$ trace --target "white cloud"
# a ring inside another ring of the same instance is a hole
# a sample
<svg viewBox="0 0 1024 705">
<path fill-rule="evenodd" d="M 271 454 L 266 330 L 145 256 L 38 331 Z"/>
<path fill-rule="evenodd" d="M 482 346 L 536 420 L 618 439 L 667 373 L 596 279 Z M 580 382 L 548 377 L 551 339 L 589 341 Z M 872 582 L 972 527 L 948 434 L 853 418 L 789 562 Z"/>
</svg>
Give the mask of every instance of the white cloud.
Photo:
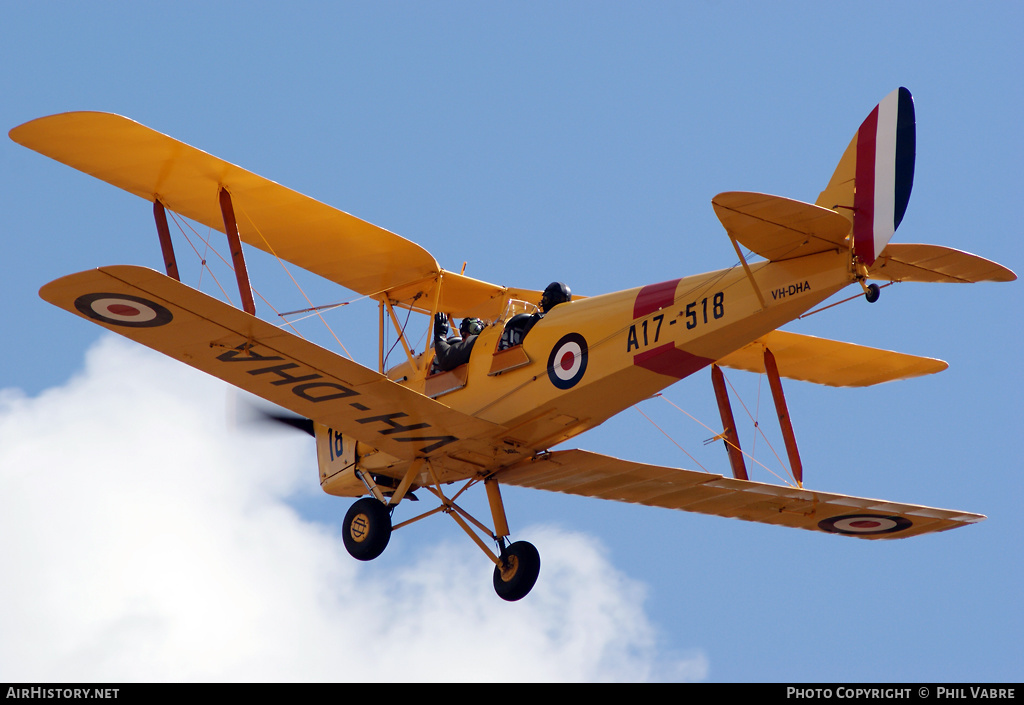
<svg viewBox="0 0 1024 705">
<path fill-rule="evenodd" d="M 468 680 L 483 681 L 703 679 L 709 669 L 703 654 L 662 654 L 655 625 L 643 611 L 644 589 L 612 567 L 595 539 L 545 526 L 527 531 L 543 549 L 543 570 L 535 591 L 520 603 L 504 603 L 491 592 L 487 561 L 453 528 L 453 541 L 406 551 L 416 559 L 383 567 L 360 564 L 346 555 L 335 527 L 306 520 L 288 503 L 316 483 L 311 444 L 305 436 L 229 432 L 225 423 L 225 387 L 218 382 L 126 342 L 108 336 L 89 351 L 83 374 L 32 399 L 10 389 L 0 392 L 0 652 L 0 681 L 379 680 Z"/>
</svg>

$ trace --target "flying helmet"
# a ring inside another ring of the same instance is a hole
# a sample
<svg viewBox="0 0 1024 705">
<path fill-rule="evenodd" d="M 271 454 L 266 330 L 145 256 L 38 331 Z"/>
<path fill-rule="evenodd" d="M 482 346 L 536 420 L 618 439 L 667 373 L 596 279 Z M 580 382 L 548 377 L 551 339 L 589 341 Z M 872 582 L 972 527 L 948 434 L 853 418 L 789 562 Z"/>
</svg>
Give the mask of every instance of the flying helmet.
<svg viewBox="0 0 1024 705">
<path fill-rule="evenodd" d="M 558 304 L 565 303 L 571 301 L 571 290 L 566 284 L 559 282 L 553 282 L 546 287 L 543 293 L 540 303 L 541 310 L 545 313 Z"/>
<path fill-rule="evenodd" d="M 478 335 L 483 331 L 484 327 L 483 322 L 477 318 L 464 318 L 460 324 L 460 332 L 463 338 L 473 335 Z"/>
</svg>

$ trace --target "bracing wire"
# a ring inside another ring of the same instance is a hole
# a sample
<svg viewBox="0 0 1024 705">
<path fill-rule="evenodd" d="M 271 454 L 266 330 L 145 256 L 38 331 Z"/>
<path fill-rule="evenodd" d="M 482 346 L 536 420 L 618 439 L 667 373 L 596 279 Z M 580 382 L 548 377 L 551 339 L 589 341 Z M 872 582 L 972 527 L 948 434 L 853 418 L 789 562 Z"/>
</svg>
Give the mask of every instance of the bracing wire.
<svg viewBox="0 0 1024 705">
<path fill-rule="evenodd" d="M 398 331 L 399 335 L 388 350 L 384 357 L 384 366 L 387 370 L 387 362 L 391 353 L 404 336 L 412 311 L 412 307 L 407 308 L 407 314 L 406 319 L 403 323 L 400 331 Z"/>
<path fill-rule="evenodd" d="M 755 428 L 764 440 L 783 469 L 786 469 L 786 465 L 779 455 L 759 424 L 757 420 L 750 412 L 739 393 L 729 379 L 723 375 L 724 379 L 736 396 L 744 410 L 753 423 Z M 781 480 L 788 482 L 762 464 L 760 463 L 763 467 Z M 789 471 L 792 476 L 792 470 Z"/>
<path fill-rule="evenodd" d="M 637 404 L 632 407 L 637 410 L 640 414 L 685 454 L 705 472 L 709 472 L 700 462 L 681 445 L 647 415 Z"/>
<path fill-rule="evenodd" d="M 198 250 L 190 238 L 185 230 L 182 222 L 178 217 L 176 213 L 168 210 L 168 212 L 180 232 L 193 250 L 201 264 L 199 284 L 201 285 L 202 275 L 204 271 L 208 270 L 227 302 L 233 305 L 230 295 L 219 281 L 208 263 L 206 255 L 211 248 L 209 239 L 202 236 L 190 225 L 187 226 L 197 238 L 205 244 L 206 248 L 206 253 L 200 254 Z M 231 267 L 215 248 L 212 248 L 217 257 L 228 266 Z"/>
<path fill-rule="evenodd" d="M 349 359 L 354 361 L 353 357 L 318 309 L 307 295 L 301 286 L 292 274 L 282 258 L 278 256 L 276 252 L 257 225 L 249 215 L 241 204 L 234 204 L 252 226 L 263 242 L 266 246 L 268 252 L 274 257 L 301 294 L 305 298 L 311 309 L 315 310 L 315 315 L 320 318 L 324 325 Z"/>
<path fill-rule="evenodd" d="M 669 399 L 663 393 L 659 393 L 653 396 L 659 397 L 662 399 L 674 408 L 685 415 L 693 421 L 717 436 L 718 435 L 715 429 L 703 422 Z M 767 472 L 786 484 L 793 484 L 760 461 L 749 452 L 744 450 L 741 448 L 737 448 L 741 453 L 753 463 L 761 467 Z M 698 461 L 684 449 L 662 429 L 651 421 L 652 424 L 667 437 L 689 457 L 700 465 Z M 641 412 L 649 421 L 651 419 Z M 723 439 L 727 444 L 729 440 Z M 703 466 L 700 467 L 704 470 Z"/>
<path fill-rule="evenodd" d="M 199 254 L 197 249 L 190 239 L 181 222 L 173 211 L 169 212 L 180 232 L 200 259 L 201 266 L 200 283 L 203 270 L 208 270 L 228 303 L 234 305 L 230 296 L 218 279 L 209 265 L 206 257 Z M 225 266 L 234 271 L 234 267 L 225 258 L 211 243 L 209 238 L 205 238 L 189 224 L 189 230 L 205 244 L 207 253 L 212 250 Z M 277 313 L 273 305 L 253 286 L 252 291 L 272 310 Z M 304 338 L 298 330 L 290 323 L 286 322 L 295 334 Z"/>
</svg>

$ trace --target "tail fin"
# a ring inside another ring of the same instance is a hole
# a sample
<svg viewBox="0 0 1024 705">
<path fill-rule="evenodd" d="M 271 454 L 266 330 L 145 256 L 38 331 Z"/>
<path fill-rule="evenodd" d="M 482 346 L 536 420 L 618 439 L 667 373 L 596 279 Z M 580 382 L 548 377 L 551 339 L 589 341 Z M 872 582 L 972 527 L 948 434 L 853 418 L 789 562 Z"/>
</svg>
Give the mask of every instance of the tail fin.
<svg viewBox="0 0 1024 705">
<path fill-rule="evenodd" d="M 859 128 L 842 157 L 828 185 L 816 200 L 816 205 L 833 210 L 846 216 L 853 224 L 854 254 L 866 267 L 873 264 L 903 219 L 912 189 L 916 148 L 916 130 L 913 100 L 909 90 L 901 87 L 888 95 L 875 107 Z"/>
</svg>

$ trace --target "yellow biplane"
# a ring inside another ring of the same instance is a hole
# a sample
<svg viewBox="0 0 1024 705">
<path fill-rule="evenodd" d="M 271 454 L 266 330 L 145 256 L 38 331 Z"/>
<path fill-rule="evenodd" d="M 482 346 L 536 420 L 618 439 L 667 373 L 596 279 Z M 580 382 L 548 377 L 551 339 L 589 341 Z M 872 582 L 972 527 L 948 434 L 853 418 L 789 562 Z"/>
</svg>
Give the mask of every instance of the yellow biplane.
<svg viewBox="0 0 1024 705">
<path fill-rule="evenodd" d="M 711 202 L 739 258 L 732 268 L 574 300 L 558 282 L 543 292 L 494 285 L 443 269 L 425 249 L 400 237 L 118 115 L 77 111 L 33 120 L 10 131 L 12 140 L 152 202 L 167 274 L 132 265 L 107 266 L 67 276 L 41 287 L 43 299 L 300 415 L 297 423 L 315 436 L 321 486 L 331 495 L 358 497 L 343 522 L 344 544 L 355 558 L 369 561 L 382 553 L 393 530 L 439 511 L 450 515 L 495 563 L 493 586 L 502 599 L 519 600 L 531 590 L 540 572 L 537 548 L 522 540 L 512 543 L 499 488 L 503 483 L 866 538 L 899 538 L 953 528 L 984 519 L 983 515 L 803 489 L 801 465 L 779 378 L 783 377 L 832 386 L 862 386 L 939 372 L 945 362 L 777 330 L 850 284 L 860 286 L 869 302 L 879 298 L 879 281 L 961 282 L 1013 281 L 1014 273 L 996 263 L 943 246 L 888 243 L 905 213 L 915 170 L 915 121 L 912 95 L 903 87 L 886 96 L 859 128 L 815 205 L 760 193 L 720 193 Z M 732 476 L 654 466 L 578 450 L 549 450 L 705 367 L 710 367 Z M 378 301 L 380 352 L 375 371 L 257 317 L 242 242 Z M 749 481 L 720 366 L 768 375 L 795 481 L 790 487 Z M 241 310 L 180 283 L 168 226 L 167 209 L 227 235 L 242 302 Z M 446 316 L 472 320 L 475 336 L 460 343 L 469 360 L 453 367 L 438 364 L 442 347 L 448 348 Z M 480 482 L 484 485 L 493 523 L 490 528 L 456 504 L 462 492 Z M 438 507 L 394 525 L 395 507 L 421 489 L 437 497 Z M 417 354 L 401 318 L 424 313 L 430 342 Z M 384 335 L 391 324 L 406 353 L 402 364 L 385 370 Z"/>
</svg>

